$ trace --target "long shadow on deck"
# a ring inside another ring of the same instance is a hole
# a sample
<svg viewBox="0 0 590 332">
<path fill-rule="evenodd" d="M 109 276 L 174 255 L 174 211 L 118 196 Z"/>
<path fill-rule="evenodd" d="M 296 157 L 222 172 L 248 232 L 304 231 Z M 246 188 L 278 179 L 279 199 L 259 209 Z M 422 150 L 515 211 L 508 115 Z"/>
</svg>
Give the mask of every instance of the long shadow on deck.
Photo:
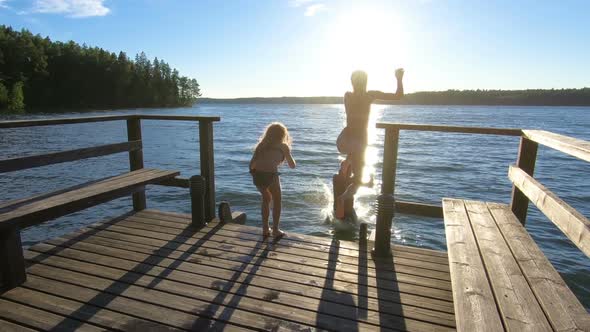
<svg viewBox="0 0 590 332">
<path fill-rule="evenodd" d="M 363 319 L 367 319 L 368 297 L 368 264 L 367 255 L 368 257 L 367 242 L 368 242 L 366 238 L 359 238 L 359 249 L 358 262 L 357 293 L 358 318 Z"/>
<path fill-rule="evenodd" d="M 164 255 L 159 255 L 156 251 L 125 274 L 115 281 L 108 287 L 102 290 L 85 304 L 72 313 L 73 316 L 80 320 L 78 326 L 72 328 L 72 323 L 65 320 L 51 329 L 51 331 L 58 331 L 71 330 L 81 326 L 103 308 L 115 299 L 138 280 L 144 276 L 146 268 L 150 269 L 166 258 Z M 165 244 L 157 250 L 172 250 L 176 249 L 184 243 L 182 240 L 195 234 L 201 229 L 187 226 L 183 231 Z M 219 223 L 212 228 L 187 250 L 187 253 L 194 253 L 204 243 L 216 233 L 224 224 Z M 77 237 L 63 244 L 63 247 L 56 248 L 55 253 L 65 249 L 74 243 L 81 241 L 95 234 L 103 228 L 92 230 Z M 39 255 L 42 257 L 48 257 L 54 253 L 53 250 Z M 114 223 L 110 222 L 105 225 L 105 228 Z M 171 265 L 178 266 L 176 262 Z M 161 275 L 155 278 L 162 278 Z M 115 220 L 121 220 L 120 217 Z"/>
<path fill-rule="evenodd" d="M 398 284 L 393 256 L 383 257 L 374 258 L 376 279 L 377 294 L 379 305 L 379 320 L 382 332 L 386 328 L 393 328 L 397 330 L 406 331 L 406 325 L 403 316 L 403 310 L 401 303 L 400 293 L 388 291 L 385 287 L 389 286 L 391 289 L 391 284 L 395 284 L 395 288 L 399 290 Z"/>
<path fill-rule="evenodd" d="M 355 302 L 353 296 L 349 293 L 338 291 L 334 289 L 334 279 L 338 262 L 339 248 L 339 241 L 333 238 L 330 246 L 327 269 L 320 302 L 316 320 L 316 326 L 323 328 L 328 328 L 337 330 L 358 331 L 358 314 Z M 344 305 L 343 308 L 347 308 L 345 312 L 340 312 L 341 315 L 351 320 L 349 326 L 339 326 L 339 329 L 334 326 L 330 326 L 329 318 L 330 308 L 333 304 L 333 301 Z"/>
<path fill-rule="evenodd" d="M 233 295 L 229 291 L 233 288 L 243 271 L 248 265 L 253 264 L 252 269 L 246 273 L 247 277 L 243 280 L 240 286 L 231 299 L 225 304 L 226 306 L 223 311 L 219 314 L 219 318 L 228 321 L 238 305 L 251 281 L 260 267 L 260 263 L 267 258 L 269 251 L 269 243 L 257 242 L 255 246 L 246 256 L 252 257 L 248 261 L 242 262 L 237 271 L 227 280 L 220 281 L 217 285 L 218 294 L 204 311 L 209 316 L 214 316 L 221 306 L 227 296 Z M 192 324 L 191 329 L 195 331 L 210 330 L 222 330 L 225 323 L 211 319 L 207 317 L 201 317 Z M 252 263 L 254 258 L 260 251 L 264 245 L 264 249 L 257 259 Z"/>
<path fill-rule="evenodd" d="M 36 264 L 42 263 L 45 259 L 50 257 L 62 251 L 79 242 L 81 242 L 102 231 L 106 229 L 110 226 L 131 216 L 135 214 L 135 211 L 130 211 L 122 215 L 104 222 L 95 223 L 89 226 L 95 225 L 96 227 L 88 227 L 83 228 L 84 232 L 83 233 L 68 240 L 48 251 L 43 253 L 39 253 L 35 258 L 35 261 L 27 260 L 25 261 L 27 268 Z"/>
</svg>

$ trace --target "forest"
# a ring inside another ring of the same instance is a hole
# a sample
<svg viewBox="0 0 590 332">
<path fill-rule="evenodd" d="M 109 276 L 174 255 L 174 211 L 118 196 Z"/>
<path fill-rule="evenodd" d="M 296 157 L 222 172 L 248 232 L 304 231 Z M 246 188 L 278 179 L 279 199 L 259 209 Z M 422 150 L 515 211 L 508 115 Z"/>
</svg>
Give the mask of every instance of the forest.
<svg viewBox="0 0 590 332">
<path fill-rule="evenodd" d="M 89 110 L 123 108 L 172 107 L 192 105 L 201 94 L 198 82 L 193 78 L 183 76 L 163 60 L 156 58 L 150 60 L 143 51 L 132 59 L 124 52 L 114 53 L 101 48 L 78 44 L 73 41 L 66 42 L 52 41 L 48 38 L 33 34 L 27 30 L 17 31 L 5 25 L 0 25 L 0 112 L 15 113 L 29 111 Z"/>
<path fill-rule="evenodd" d="M 540 89 L 518 90 L 462 90 L 428 91 L 408 93 L 400 101 L 384 102 L 377 101 L 377 103 L 388 104 L 417 105 L 503 105 L 526 106 L 590 106 L 590 88 L 582 88 L 578 89 Z M 200 98 L 199 103 L 257 104 L 343 104 L 343 97 L 335 96 L 321 96 L 319 97 L 287 97 L 253 98 L 217 99 L 209 98 Z"/>
</svg>

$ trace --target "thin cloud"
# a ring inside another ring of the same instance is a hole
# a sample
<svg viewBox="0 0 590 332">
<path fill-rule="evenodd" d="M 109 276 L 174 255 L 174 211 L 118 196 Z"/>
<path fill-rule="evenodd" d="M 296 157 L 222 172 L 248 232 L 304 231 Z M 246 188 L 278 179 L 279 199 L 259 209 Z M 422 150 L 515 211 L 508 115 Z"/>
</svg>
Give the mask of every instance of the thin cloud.
<svg viewBox="0 0 590 332">
<path fill-rule="evenodd" d="M 300 7 L 308 4 L 314 2 L 314 0 L 291 0 L 290 3 L 291 6 L 296 7 Z"/>
<path fill-rule="evenodd" d="M 102 16 L 107 15 L 111 10 L 104 5 L 105 0 L 36 0 L 34 4 L 32 12 L 36 13 L 53 14 L 64 14 L 71 17 L 81 18 L 85 17 Z"/>
<path fill-rule="evenodd" d="M 6 3 L 9 1 L 7 0 L 0 0 L 0 8 L 6 9 L 10 8 Z"/>
<path fill-rule="evenodd" d="M 318 3 L 319 4 L 314 4 L 307 7 L 305 12 L 305 16 L 313 16 L 317 14 L 319 12 L 325 10 L 326 6 L 324 4 Z"/>
</svg>

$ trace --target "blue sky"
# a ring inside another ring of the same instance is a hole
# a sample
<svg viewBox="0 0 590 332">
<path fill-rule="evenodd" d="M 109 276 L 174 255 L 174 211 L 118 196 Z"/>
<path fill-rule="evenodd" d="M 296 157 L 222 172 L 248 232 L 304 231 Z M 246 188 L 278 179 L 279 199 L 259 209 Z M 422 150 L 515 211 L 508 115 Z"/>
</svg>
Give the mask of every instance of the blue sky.
<svg viewBox="0 0 590 332">
<path fill-rule="evenodd" d="M 406 91 L 460 89 L 479 89 L 571 88 L 590 87 L 590 1 L 455 1 L 433 0 L 397 1 L 366 0 L 362 1 L 330 0 L 75 0 L 0 0 L 0 23 L 46 35 L 55 40 L 70 40 L 115 51 L 123 50 L 130 55 L 143 51 L 150 57 L 162 58 L 186 75 L 196 78 L 201 85 L 204 96 L 221 97 L 342 95 L 349 87 L 350 72 L 355 69 L 366 69 L 369 74 L 369 89 L 395 90 L 394 70 L 398 67 L 406 68 Z"/>
</svg>

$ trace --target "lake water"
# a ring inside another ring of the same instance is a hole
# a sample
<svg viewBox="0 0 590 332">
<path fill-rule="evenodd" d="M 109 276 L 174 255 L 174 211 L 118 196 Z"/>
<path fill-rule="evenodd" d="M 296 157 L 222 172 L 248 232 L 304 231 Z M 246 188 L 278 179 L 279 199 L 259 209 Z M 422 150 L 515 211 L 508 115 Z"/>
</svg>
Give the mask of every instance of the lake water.
<svg viewBox="0 0 590 332">
<path fill-rule="evenodd" d="M 260 225 L 259 194 L 251 183 L 248 167 L 252 148 L 266 125 L 273 120 L 286 123 L 293 137 L 293 153 L 298 164 L 295 170 L 282 169 L 283 203 L 282 228 L 287 231 L 331 237 L 335 226 L 330 221 L 332 201 L 331 194 L 331 177 L 338 170 L 340 157 L 336 151 L 335 140 L 344 123 L 343 105 L 227 105 L 205 104 L 187 108 L 141 111 L 154 114 L 201 115 L 220 115 L 223 121 L 214 124 L 217 200 L 229 200 L 233 209 L 247 212 L 249 225 Z M 509 137 L 403 131 L 400 136 L 399 158 L 396 189 L 396 199 L 439 204 L 442 197 L 455 197 L 509 203 L 512 185 L 507 177 L 508 166 L 516 160 L 519 138 Z M 371 121 L 544 129 L 590 141 L 590 108 L 562 107 L 404 106 L 375 105 Z M 126 141 L 125 121 L 0 130 L 0 158 L 6 158 Z M 124 153 L 110 156 L 4 174 L 0 178 L 0 201 L 41 193 L 128 171 L 128 157 Z M 145 166 L 180 170 L 185 178 L 199 173 L 198 125 L 192 122 L 160 121 L 143 121 L 144 151 Z M 590 261 L 547 219 L 531 205 L 527 225 L 528 230 L 586 307 L 590 309 Z M 590 164 L 540 146 L 535 174 L 537 179 L 584 215 L 590 216 Z M 28 245 L 75 230 L 85 225 L 124 213 L 130 209 L 130 198 L 124 198 L 24 230 L 23 243 Z M 441 219 L 399 215 L 394 219 L 393 240 L 397 243 L 436 249 L 445 249 L 444 227 Z M 380 182 L 384 130 L 371 131 L 371 143 L 368 153 L 368 172 L 375 173 L 376 185 L 373 189 L 362 188 L 356 202 L 359 219 L 374 225 L 374 205 Z M 189 213 L 190 208 L 187 189 L 154 186 L 148 189 L 148 208 Z M 124 111 L 57 115 L 67 116 L 135 113 L 139 110 Z M 35 117 L 56 117 L 56 115 L 36 115 Z"/>
</svg>

